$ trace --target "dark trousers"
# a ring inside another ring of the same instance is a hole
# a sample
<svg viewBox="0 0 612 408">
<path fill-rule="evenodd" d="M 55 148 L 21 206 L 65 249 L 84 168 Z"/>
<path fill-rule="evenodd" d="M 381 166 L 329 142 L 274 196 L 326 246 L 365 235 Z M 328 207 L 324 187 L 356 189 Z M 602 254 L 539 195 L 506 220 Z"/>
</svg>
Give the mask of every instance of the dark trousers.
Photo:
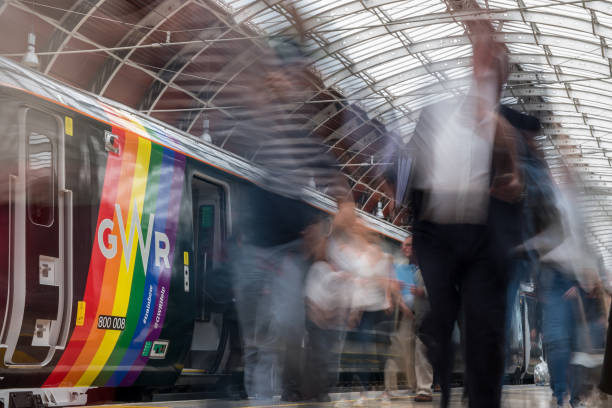
<svg viewBox="0 0 612 408">
<path fill-rule="evenodd" d="M 420 222 L 415 225 L 413 243 L 428 293 L 431 306 L 429 330 L 431 338 L 430 346 L 432 363 L 438 374 L 442 393 L 442 407 L 448 406 L 452 371 L 452 330 L 462 307 L 465 319 L 463 329 L 465 333 L 466 374 L 470 407 L 496 408 L 500 406 L 504 363 L 504 327 L 506 292 L 506 280 L 504 272 L 495 261 L 495 253 L 489 231 L 486 226 L 468 225 L 443 225 L 426 222 Z"/>
<path fill-rule="evenodd" d="M 612 307 L 609 314 L 607 334 L 606 341 L 604 359 L 599 387 L 601 390 L 607 394 L 612 394 Z"/>
<path fill-rule="evenodd" d="M 308 336 L 308 342 L 306 358 L 306 375 L 304 387 L 302 393 L 305 399 L 317 399 L 324 400 L 330 389 L 336 385 L 338 378 L 340 359 L 345 333 L 343 329 L 327 329 L 321 328 L 311 321 L 307 320 L 306 325 Z"/>
<path fill-rule="evenodd" d="M 563 298 L 566 291 L 572 287 L 574 283 L 561 272 L 550 266 L 542 264 L 537 283 L 542 312 L 542 331 L 547 362 L 549 367 L 551 387 L 559 405 L 562 405 L 565 395 L 568 390 L 568 375 L 570 367 L 571 354 L 575 337 L 575 322 L 572 307 L 572 300 Z"/>
<path fill-rule="evenodd" d="M 390 321 L 391 317 L 384 311 L 365 311 L 362 314 L 358 330 L 357 340 L 360 346 L 360 351 L 365 359 L 364 366 L 359 369 L 358 378 L 363 391 L 367 391 L 372 384 L 375 378 L 376 372 L 380 372 L 382 368 L 373 370 L 369 364 L 365 364 L 367 360 L 379 361 L 379 357 L 383 354 L 386 343 L 381 344 L 381 341 L 386 341 L 382 338 L 388 338 L 392 324 Z"/>
<path fill-rule="evenodd" d="M 250 397 L 268 398 L 275 394 L 281 384 L 278 384 L 279 376 L 282 381 L 282 391 L 284 395 L 299 394 L 302 376 L 301 361 L 302 342 L 305 331 L 305 317 L 303 297 L 303 278 L 308 265 L 297 249 L 302 245 L 300 241 L 267 248 L 244 244 L 233 249 L 232 271 L 237 310 L 244 347 L 244 375 L 245 389 Z"/>
</svg>

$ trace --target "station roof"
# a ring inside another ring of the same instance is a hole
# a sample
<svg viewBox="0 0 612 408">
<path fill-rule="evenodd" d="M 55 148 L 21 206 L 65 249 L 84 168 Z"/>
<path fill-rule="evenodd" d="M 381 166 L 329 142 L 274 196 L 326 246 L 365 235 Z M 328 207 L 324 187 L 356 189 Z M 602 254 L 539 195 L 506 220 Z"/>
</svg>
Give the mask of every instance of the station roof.
<svg viewBox="0 0 612 408">
<path fill-rule="evenodd" d="M 78 87 L 118 101 L 195 135 L 203 135 L 204 118 L 209 119 L 213 143 L 240 154 L 240 145 L 232 143 L 231 137 L 215 138 L 215 121 L 238 103 L 249 74 L 262 68 L 256 56 L 267 47 L 270 36 L 294 33 L 295 22 L 287 6 L 294 5 L 303 17 L 312 78 L 309 85 L 312 92 L 303 102 L 317 106 L 315 131 L 338 158 L 354 192 L 359 207 L 373 213 L 379 201 L 383 203 L 386 218 L 399 225 L 409 221 L 406 211 L 392 211 L 389 204 L 392 193 L 384 186 L 379 169 L 389 158 L 388 151 L 401 152 L 403 144 L 410 139 L 422 107 L 466 91 L 471 70 L 471 42 L 464 21 L 476 18 L 491 19 L 498 40 L 506 43 L 512 67 L 502 102 L 539 118 L 545 127 L 537 140 L 555 175 L 563 181 L 567 164 L 578 172 L 581 188 L 580 201 L 588 215 L 588 239 L 609 268 L 612 264 L 612 121 L 612 80 L 611 75 L 612 3 L 598 0 L 478 0 L 478 12 L 471 1 L 407 0 L 0 0 L 0 55 L 21 59 L 27 47 L 27 33 L 37 34 L 36 51 L 40 53 L 40 71 Z"/>
</svg>

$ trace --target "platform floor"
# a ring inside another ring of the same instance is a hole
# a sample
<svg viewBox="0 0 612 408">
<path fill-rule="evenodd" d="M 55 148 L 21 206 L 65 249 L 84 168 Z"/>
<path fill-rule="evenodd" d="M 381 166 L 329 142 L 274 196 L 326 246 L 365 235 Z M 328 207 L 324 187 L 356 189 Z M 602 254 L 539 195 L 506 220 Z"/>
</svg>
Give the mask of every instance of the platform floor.
<svg viewBox="0 0 612 408">
<path fill-rule="evenodd" d="M 274 399 L 270 401 L 245 400 L 239 401 L 217 400 L 212 399 L 204 400 L 195 400 L 149 403 L 106 405 L 100 405 L 100 407 L 158 408 L 272 408 L 349 408 L 355 406 L 359 393 L 340 393 L 332 394 L 333 401 L 328 403 L 289 403 Z M 551 401 L 551 392 L 548 387 L 526 386 L 505 386 L 502 408 L 547 408 L 556 406 Z M 367 405 L 361 405 L 368 408 L 385 407 L 383 408 L 435 407 L 439 406 L 439 394 L 434 394 L 434 401 L 430 403 L 420 403 L 414 402 L 414 395 L 404 395 L 393 398 L 390 404 L 383 404 L 380 399 L 381 392 L 368 392 Z M 612 408 L 612 399 L 603 402 L 599 396 L 595 394 L 586 406 L 596 408 Z M 451 407 L 465 407 L 461 402 L 461 389 L 454 389 Z"/>
</svg>

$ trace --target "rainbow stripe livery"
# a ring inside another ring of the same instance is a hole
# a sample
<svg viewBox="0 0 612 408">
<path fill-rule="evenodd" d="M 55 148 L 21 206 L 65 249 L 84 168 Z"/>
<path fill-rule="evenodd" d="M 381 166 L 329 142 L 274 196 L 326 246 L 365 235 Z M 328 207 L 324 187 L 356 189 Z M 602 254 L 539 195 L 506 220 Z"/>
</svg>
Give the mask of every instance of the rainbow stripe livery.
<svg viewBox="0 0 612 408">
<path fill-rule="evenodd" d="M 121 128 L 114 128 L 113 133 L 119 136 L 120 155 L 109 155 L 98 217 L 97 245 L 93 246 L 84 301 L 86 305 L 84 325 L 76 327 L 63 355 L 44 385 L 51 387 L 132 385 L 148 361 L 141 353 L 146 341 L 157 340 L 163 327 L 170 289 L 169 284 L 184 177 L 185 158 L 166 148 L 153 144 L 148 140 Z M 125 327 L 121 330 L 100 330 L 97 323 L 101 316 L 125 317 Z"/>
</svg>

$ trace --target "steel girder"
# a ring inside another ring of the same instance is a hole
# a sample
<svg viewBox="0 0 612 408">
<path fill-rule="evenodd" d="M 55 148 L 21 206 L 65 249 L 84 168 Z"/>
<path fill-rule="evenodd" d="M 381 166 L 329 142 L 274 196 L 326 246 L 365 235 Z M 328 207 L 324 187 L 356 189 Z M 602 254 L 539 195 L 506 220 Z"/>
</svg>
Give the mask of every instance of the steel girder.
<svg viewBox="0 0 612 408">
<path fill-rule="evenodd" d="M 60 53 L 72 38 L 74 34 L 101 5 L 106 0 L 98 0 L 96 3 L 88 0 L 78 0 L 64 16 L 60 22 L 60 25 L 71 32 L 67 33 L 65 31 L 56 29 L 53 33 L 46 47 L 46 51 L 56 51 Z M 41 71 L 48 75 L 54 64 L 60 54 L 55 55 L 42 58 Z"/>
<path fill-rule="evenodd" d="M 163 95 L 169 88 L 182 74 L 187 67 L 211 47 L 213 46 L 215 40 L 222 38 L 233 30 L 231 28 L 221 29 L 219 34 L 210 30 L 202 31 L 197 37 L 205 41 L 212 40 L 212 42 L 205 42 L 204 45 L 200 44 L 189 44 L 184 47 L 172 57 L 158 73 L 159 77 L 165 81 L 155 80 L 146 91 L 138 109 L 150 115 Z"/>
<path fill-rule="evenodd" d="M 149 69 L 145 68 L 138 64 L 130 60 L 123 60 L 118 56 L 111 52 L 106 50 L 104 46 L 95 42 L 79 33 L 76 32 L 72 34 L 74 38 L 79 40 L 95 48 L 99 48 L 111 58 L 115 59 L 119 62 L 129 66 L 145 74 L 166 84 L 167 82 L 159 77 L 156 73 Z M 36 16 L 49 25 L 54 28 L 62 31 L 67 34 L 70 34 L 70 31 L 61 26 L 59 22 L 49 17 L 39 13 L 22 3 L 17 1 L 18 2 L 11 2 L 6 4 Z M 170 86 L 188 95 L 194 99 L 198 100 L 197 95 L 192 94 L 191 92 L 175 84 L 170 84 Z M 199 101 L 204 104 L 206 101 Z"/>
<path fill-rule="evenodd" d="M 139 46 L 154 32 L 158 30 L 160 26 L 167 22 L 173 16 L 185 7 L 192 4 L 192 0 L 183 1 L 179 0 L 165 0 L 152 10 L 118 42 L 117 46 Z M 135 49 L 127 51 L 120 51 L 116 52 L 120 59 L 112 58 L 107 58 L 97 74 L 91 87 L 91 91 L 96 94 L 103 95 L 114 77 L 134 53 Z M 145 26 L 151 28 L 143 32 L 142 27 Z"/>
</svg>

